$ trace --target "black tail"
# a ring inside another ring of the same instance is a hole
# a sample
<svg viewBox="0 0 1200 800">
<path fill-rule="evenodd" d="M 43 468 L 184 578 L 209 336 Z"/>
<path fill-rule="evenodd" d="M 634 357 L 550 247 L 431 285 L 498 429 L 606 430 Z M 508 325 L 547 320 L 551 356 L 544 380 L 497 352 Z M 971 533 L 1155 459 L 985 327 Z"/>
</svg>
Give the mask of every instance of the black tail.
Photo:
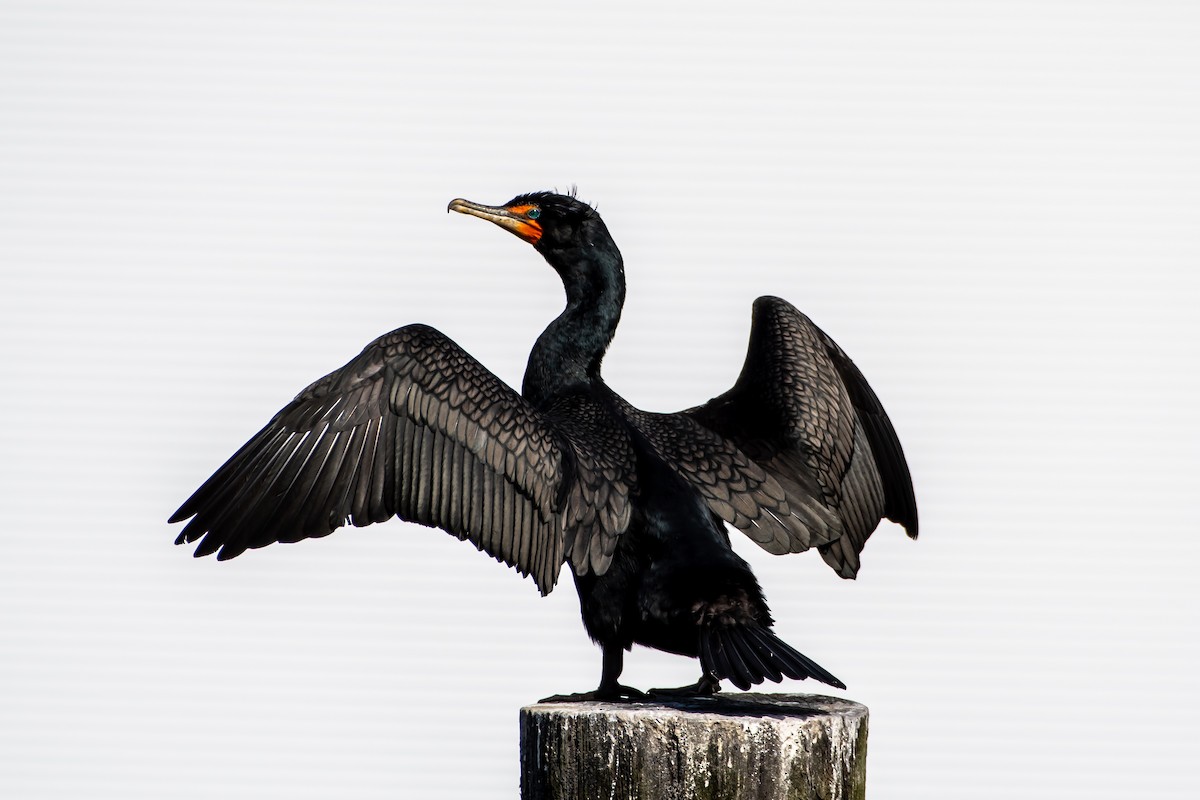
<svg viewBox="0 0 1200 800">
<path fill-rule="evenodd" d="M 700 641 L 700 662 L 705 673 L 729 680 L 740 689 L 745 690 L 768 679 L 779 683 L 783 676 L 795 679 L 811 678 L 841 689 L 847 688 L 842 682 L 822 667 L 778 638 L 770 631 L 753 622 L 736 625 L 709 624 L 701 626 Z"/>
</svg>

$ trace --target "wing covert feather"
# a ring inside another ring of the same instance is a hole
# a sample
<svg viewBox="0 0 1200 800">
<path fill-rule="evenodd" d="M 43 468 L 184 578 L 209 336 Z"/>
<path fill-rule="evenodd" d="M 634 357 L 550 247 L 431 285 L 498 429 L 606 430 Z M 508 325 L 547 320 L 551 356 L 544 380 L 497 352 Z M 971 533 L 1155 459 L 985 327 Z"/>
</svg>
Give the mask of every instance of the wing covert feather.
<svg viewBox="0 0 1200 800">
<path fill-rule="evenodd" d="M 635 457 L 627 430 L 614 420 L 611 411 L 590 394 L 580 392 L 559 397 L 546 412 L 570 444 L 572 474 L 565 498 L 565 553 L 577 574 L 604 574 L 611 563 L 619 538 L 628 527 L 632 514 L 632 497 L 635 490 Z"/>
<path fill-rule="evenodd" d="M 813 502 L 807 494 L 789 489 L 777 476 L 751 459 L 731 440 L 715 433 L 684 414 L 659 414 L 643 412 L 625 403 L 623 411 L 664 461 L 669 464 L 703 496 L 710 510 L 722 519 L 738 528 L 767 551 L 776 554 L 796 552 L 836 539 L 842 535 L 841 519 L 821 503 Z"/>
</svg>

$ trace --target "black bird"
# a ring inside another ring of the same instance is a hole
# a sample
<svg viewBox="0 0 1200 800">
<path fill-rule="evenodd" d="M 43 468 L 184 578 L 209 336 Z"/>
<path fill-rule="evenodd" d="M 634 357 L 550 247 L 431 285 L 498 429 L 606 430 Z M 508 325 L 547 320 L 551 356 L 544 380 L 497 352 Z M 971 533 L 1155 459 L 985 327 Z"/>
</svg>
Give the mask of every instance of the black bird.
<svg viewBox="0 0 1200 800">
<path fill-rule="evenodd" d="M 327 535 L 348 522 L 360 527 L 396 517 L 446 530 L 533 579 L 543 595 L 554 587 L 564 560 L 572 566 L 586 631 L 603 649 L 599 688 L 570 698 L 629 699 L 643 695 L 619 683 L 624 653 L 635 643 L 699 659 L 703 676 L 680 693 L 711 694 L 725 678 L 744 690 L 763 681 L 810 677 L 843 689 L 842 681 L 776 637 L 767 603 L 749 565 L 733 552 L 724 522 L 732 524 L 770 553 L 800 552 L 815 546 L 842 578 L 855 578 L 864 543 L 884 516 L 917 536 L 917 513 L 909 471 L 892 424 L 860 371 L 832 340 L 787 301 L 768 296 L 755 301 L 747 358 L 734 388 L 702 405 L 679 413 L 650 413 L 634 408 L 603 383 L 599 367 L 619 321 L 625 293 L 622 256 L 596 210 L 572 197 L 539 191 L 491 208 L 456 198 L 447 209 L 489 220 L 533 245 L 564 281 L 567 305 L 536 340 L 519 395 L 439 331 L 414 323 L 378 338 L 349 363 L 306 388 L 207 480 L 169 520 L 189 521 L 175 542 L 199 542 L 194 555 L 230 559 L 251 548 Z"/>
</svg>

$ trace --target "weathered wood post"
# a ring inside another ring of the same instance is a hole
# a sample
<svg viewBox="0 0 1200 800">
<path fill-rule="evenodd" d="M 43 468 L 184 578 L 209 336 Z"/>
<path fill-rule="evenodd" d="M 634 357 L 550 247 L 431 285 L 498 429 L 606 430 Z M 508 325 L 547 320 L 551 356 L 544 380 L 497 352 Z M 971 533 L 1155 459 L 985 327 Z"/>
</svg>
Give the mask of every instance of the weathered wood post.
<svg viewBox="0 0 1200 800">
<path fill-rule="evenodd" d="M 523 800 L 858 800 L 864 799 L 868 711 L 864 705 L 820 695 L 748 693 L 675 701 L 622 704 L 592 702 L 530 705 L 521 710 L 521 796 Z"/>
</svg>

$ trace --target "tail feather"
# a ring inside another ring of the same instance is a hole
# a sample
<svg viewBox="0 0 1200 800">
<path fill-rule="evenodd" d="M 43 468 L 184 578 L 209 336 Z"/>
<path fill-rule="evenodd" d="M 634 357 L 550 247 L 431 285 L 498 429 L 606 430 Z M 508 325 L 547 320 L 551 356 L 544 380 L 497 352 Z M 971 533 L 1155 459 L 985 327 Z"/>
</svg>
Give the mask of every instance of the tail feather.
<svg viewBox="0 0 1200 800">
<path fill-rule="evenodd" d="M 754 623 L 744 623 L 739 625 L 704 625 L 701 630 L 700 657 L 702 670 L 720 679 L 727 679 L 740 689 L 745 690 L 766 680 L 780 682 L 783 676 L 795 679 L 812 678 L 837 688 L 846 689 L 845 685 L 825 669 L 778 638 L 769 630 Z"/>
<path fill-rule="evenodd" d="M 764 658 L 757 648 L 747 642 L 747 646 L 742 648 L 742 654 L 746 661 L 758 674 L 771 681 L 777 683 L 783 679 L 782 671 L 774 666 L 768 659 Z"/>
<path fill-rule="evenodd" d="M 769 631 L 760 627 L 753 629 L 753 633 L 765 647 L 774 648 L 778 659 L 778 663 L 789 666 L 791 671 L 785 670 L 785 674 L 798 679 L 811 677 L 817 680 L 840 689 L 846 689 L 844 683 L 808 657 L 796 650 Z"/>
<path fill-rule="evenodd" d="M 745 647 L 745 640 L 735 633 L 736 629 L 730 628 L 718 629 L 717 634 L 722 642 L 732 670 L 728 678 L 742 690 L 746 690 L 756 683 L 761 683 L 764 677 L 761 672 L 752 671 L 743 657 L 743 651 L 749 652 L 750 648 Z"/>
<path fill-rule="evenodd" d="M 729 659 L 725 641 L 715 632 L 709 639 L 711 647 L 711 652 L 714 657 L 712 673 L 719 676 L 732 678 L 734 671 Z"/>
</svg>

